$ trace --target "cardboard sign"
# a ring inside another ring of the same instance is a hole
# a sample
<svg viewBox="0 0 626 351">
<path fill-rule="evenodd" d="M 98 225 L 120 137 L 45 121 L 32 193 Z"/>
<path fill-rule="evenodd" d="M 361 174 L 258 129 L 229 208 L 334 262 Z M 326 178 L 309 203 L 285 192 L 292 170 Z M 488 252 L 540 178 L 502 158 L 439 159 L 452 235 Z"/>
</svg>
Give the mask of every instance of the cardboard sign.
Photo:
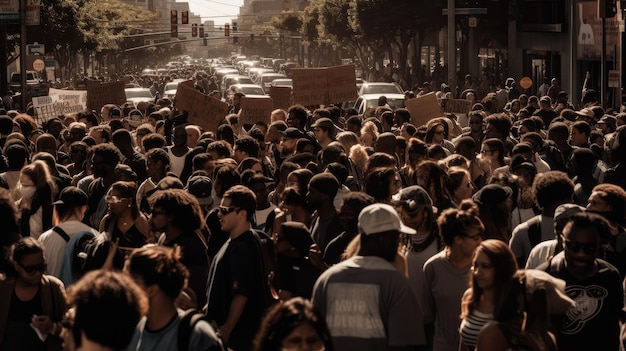
<svg viewBox="0 0 626 351">
<path fill-rule="evenodd" d="M 441 105 L 445 113 L 455 113 L 466 114 L 470 112 L 471 106 L 472 103 L 468 100 L 462 99 L 447 99 L 445 98 L 441 100 Z"/>
<path fill-rule="evenodd" d="M 289 107 L 293 105 L 292 102 L 292 88 L 288 87 L 278 86 L 271 86 L 270 89 L 270 96 L 273 101 L 273 109 L 282 109 L 287 111 Z"/>
<path fill-rule="evenodd" d="M 42 123 L 54 117 L 65 114 L 76 113 L 85 111 L 87 106 L 87 91 L 66 90 L 50 88 L 48 96 L 38 97 L 33 97 L 33 104 L 38 123 Z"/>
<path fill-rule="evenodd" d="M 292 69 L 290 73 L 293 81 L 293 91 L 294 103 L 302 104 L 306 106 L 313 105 L 327 105 L 347 101 L 354 101 L 359 97 L 356 88 L 356 77 L 354 64 L 323 68 Z"/>
<path fill-rule="evenodd" d="M 413 124 L 417 127 L 427 124 L 430 119 L 444 116 L 443 110 L 437 100 L 435 93 L 432 92 L 425 95 L 405 101 L 405 105 L 411 114 Z"/>
<path fill-rule="evenodd" d="M 328 85 L 326 77 L 326 68 L 301 68 L 299 69 L 292 69 L 290 72 L 293 84 L 293 95 L 294 103 L 301 104 L 305 106 L 327 104 Z"/>
<path fill-rule="evenodd" d="M 354 101 L 358 98 L 358 94 L 356 86 L 356 79 L 355 66 L 351 64 L 351 65 L 336 66 L 327 68 L 327 78 L 329 93 L 329 98 L 328 103 L 338 103 L 348 101 Z"/>
<path fill-rule="evenodd" d="M 255 124 L 256 122 L 263 121 L 270 125 L 271 112 L 274 110 L 274 104 L 272 98 L 258 98 L 242 97 L 241 102 L 241 109 L 239 117 L 239 125 L 242 126 L 245 124 Z"/>
<path fill-rule="evenodd" d="M 104 105 L 109 104 L 122 105 L 127 101 L 124 89 L 125 85 L 123 81 L 116 81 L 118 82 L 104 83 L 90 82 L 87 86 L 87 105 L 89 109 L 99 112 Z"/>
<path fill-rule="evenodd" d="M 175 107 L 180 111 L 186 111 L 188 114 L 187 122 L 198 125 L 206 131 L 211 131 L 216 132 L 220 122 L 223 120 L 228 113 L 228 104 L 219 100 L 203 94 L 195 89 L 193 81 L 186 81 L 178 84 L 175 100 Z"/>
</svg>

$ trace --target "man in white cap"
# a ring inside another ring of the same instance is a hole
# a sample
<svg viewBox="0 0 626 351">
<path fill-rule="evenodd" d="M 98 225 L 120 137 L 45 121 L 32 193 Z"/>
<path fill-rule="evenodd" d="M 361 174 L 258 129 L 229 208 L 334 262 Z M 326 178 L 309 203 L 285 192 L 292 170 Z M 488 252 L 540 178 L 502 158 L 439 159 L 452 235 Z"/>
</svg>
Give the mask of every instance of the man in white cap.
<svg viewBox="0 0 626 351">
<path fill-rule="evenodd" d="M 325 317 L 333 338 L 337 350 L 394 350 L 407 349 L 426 344 L 423 323 L 417 298 L 404 274 L 396 269 L 392 263 L 397 255 L 400 233 L 415 234 L 415 230 L 403 225 L 395 209 L 389 205 L 377 203 L 364 208 L 359 215 L 358 224 L 360 234 L 360 245 L 357 255 L 330 268 L 320 276 L 313 289 L 312 300 Z"/>
</svg>

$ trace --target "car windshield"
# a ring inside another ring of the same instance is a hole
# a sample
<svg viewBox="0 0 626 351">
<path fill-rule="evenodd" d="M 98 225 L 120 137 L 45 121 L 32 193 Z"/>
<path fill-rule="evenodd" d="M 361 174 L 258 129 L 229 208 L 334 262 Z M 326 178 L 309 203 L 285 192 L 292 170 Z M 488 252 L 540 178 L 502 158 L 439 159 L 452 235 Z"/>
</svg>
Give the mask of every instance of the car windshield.
<svg viewBox="0 0 626 351">
<path fill-rule="evenodd" d="M 402 94 L 403 92 L 396 86 L 392 84 L 386 85 L 387 84 L 383 85 L 363 85 L 362 88 L 361 94 L 389 94 L 393 93 L 395 94 L 397 93 Z"/>
<path fill-rule="evenodd" d="M 243 87 L 239 89 L 246 95 L 264 95 L 264 92 L 262 88 L 256 87 Z"/>
<path fill-rule="evenodd" d="M 164 89 L 165 91 L 170 90 L 176 90 L 178 85 L 178 83 L 170 83 L 166 84 L 166 85 Z"/>
<path fill-rule="evenodd" d="M 126 95 L 127 99 L 130 98 L 152 98 L 152 96 L 149 90 L 145 89 L 147 90 L 128 90 L 126 91 Z"/>
<path fill-rule="evenodd" d="M 403 99 L 398 99 L 388 98 L 387 101 L 387 105 L 393 109 L 401 108 L 405 107 L 405 100 Z M 369 108 L 378 106 L 378 99 L 369 99 L 366 106 Z"/>
</svg>

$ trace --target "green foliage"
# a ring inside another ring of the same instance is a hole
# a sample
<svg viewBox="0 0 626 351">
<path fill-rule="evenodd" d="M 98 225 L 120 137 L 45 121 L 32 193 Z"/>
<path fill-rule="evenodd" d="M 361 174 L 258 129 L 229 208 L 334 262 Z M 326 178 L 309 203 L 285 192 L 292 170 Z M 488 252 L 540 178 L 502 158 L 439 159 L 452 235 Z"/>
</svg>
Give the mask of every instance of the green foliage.
<svg viewBox="0 0 626 351">
<path fill-rule="evenodd" d="M 288 12 L 282 14 L 278 16 L 273 17 L 271 22 L 274 27 L 282 31 L 290 33 L 299 33 L 303 24 L 303 21 L 300 14 L 295 12 Z"/>
</svg>

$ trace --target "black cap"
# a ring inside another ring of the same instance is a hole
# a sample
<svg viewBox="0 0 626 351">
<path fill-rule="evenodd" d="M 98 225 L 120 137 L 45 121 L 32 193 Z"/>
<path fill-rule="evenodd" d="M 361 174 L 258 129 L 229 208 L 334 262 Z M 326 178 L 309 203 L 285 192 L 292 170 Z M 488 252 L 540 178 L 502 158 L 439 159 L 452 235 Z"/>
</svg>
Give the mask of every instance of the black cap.
<svg viewBox="0 0 626 351">
<path fill-rule="evenodd" d="M 196 197 L 200 205 L 208 205 L 212 204 L 211 191 L 212 193 L 212 183 L 211 179 L 207 176 L 203 175 L 194 175 L 188 179 L 186 190 L 191 194 Z"/>
<path fill-rule="evenodd" d="M 292 127 L 290 127 L 285 130 L 286 131 L 281 131 L 281 133 L 285 139 L 286 138 L 299 139 L 304 137 L 304 134 L 299 129 Z"/>
<path fill-rule="evenodd" d="M 503 186 L 496 184 L 490 184 L 486 185 L 472 196 L 472 200 L 476 203 L 482 205 L 495 205 L 500 203 L 506 200 L 511 197 L 512 193 L 512 189 L 507 186 Z"/>
<path fill-rule="evenodd" d="M 59 196 L 59 200 L 52 203 L 52 205 L 63 205 L 71 207 L 76 207 L 83 206 L 88 204 L 88 197 L 86 193 L 82 190 L 74 186 L 69 186 L 62 190 Z"/>
</svg>

